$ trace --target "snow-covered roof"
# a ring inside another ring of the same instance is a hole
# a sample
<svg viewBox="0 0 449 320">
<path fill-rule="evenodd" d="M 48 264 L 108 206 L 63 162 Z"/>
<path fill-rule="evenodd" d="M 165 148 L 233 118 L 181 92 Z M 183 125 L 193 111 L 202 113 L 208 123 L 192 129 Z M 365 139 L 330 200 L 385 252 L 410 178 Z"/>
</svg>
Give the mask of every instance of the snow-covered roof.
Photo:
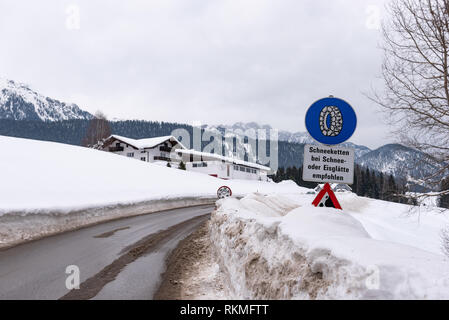
<svg viewBox="0 0 449 320">
<path fill-rule="evenodd" d="M 224 161 L 232 163 L 250 167 L 255 168 L 266 171 L 270 171 L 272 169 L 269 167 L 258 164 L 234 158 L 223 156 L 222 155 L 203 152 L 198 151 L 191 149 L 190 150 L 184 149 L 177 149 L 176 152 L 180 152 L 180 153 L 199 156 L 211 158 L 219 160 L 224 160 Z"/>
<path fill-rule="evenodd" d="M 132 146 L 138 149 L 152 148 L 169 140 L 176 142 L 178 145 L 185 149 L 185 147 L 173 136 L 166 136 L 150 138 L 140 139 L 133 139 L 117 135 L 112 135 L 107 139 L 109 140 L 110 138 L 114 138 Z"/>
</svg>

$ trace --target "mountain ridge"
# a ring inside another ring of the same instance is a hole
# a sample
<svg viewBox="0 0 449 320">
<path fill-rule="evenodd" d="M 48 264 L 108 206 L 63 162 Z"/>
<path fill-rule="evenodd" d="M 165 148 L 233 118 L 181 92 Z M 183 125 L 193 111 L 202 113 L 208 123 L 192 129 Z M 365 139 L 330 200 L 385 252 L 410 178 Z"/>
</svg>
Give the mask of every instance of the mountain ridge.
<svg viewBox="0 0 449 320">
<path fill-rule="evenodd" d="M 351 142 L 343 142 L 340 146 L 354 149 L 355 153 L 355 162 L 361 166 L 386 174 L 390 174 L 398 178 L 402 178 L 412 190 L 416 190 L 427 191 L 433 188 L 425 180 L 438 166 L 432 163 L 430 159 L 425 153 L 407 146 L 396 143 L 389 143 L 375 149 L 371 149 L 365 146 L 355 144 Z M 244 123 L 238 122 L 232 125 L 205 126 L 206 129 L 213 130 L 227 130 L 228 134 L 233 133 L 237 135 L 242 132 L 249 136 L 254 135 L 256 130 L 268 130 L 272 127 L 268 125 L 260 125 L 255 122 Z M 291 132 L 283 130 L 278 132 L 279 142 L 284 142 L 300 144 L 318 144 L 307 132 Z M 301 157 L 303 152 L 297 152 L 296 157 Z M 302 158 L 300 162 L 302 166 Z"/>
<path fill-rule="evenodd" d="M 223 135 L 223 131 L 236 134 L 243 133 L 247 134 L 250 138 L 255 138 L 257 130 L 268 130 L 273 129 L 269 124 L 261 125 L 256 122 L 237 122 L 231 125 L 206 125 L 202 127 L 206 129 L 212 131 L 220 131 Z M 285 130 L 278 130 L 278 140 L 292 143 L 307 144 L 318 144 L 307 132 L 292 132 Z M 373 150 L 363 145 L 359 145 L 348 141 L 341 144 L 342 147 L 350 148 L 354 148 L 355 152 L 355 157 L 358 158 Z"/>
<path fill-rule="evenodd" d="M 431 173 L 435 172 L 439 166 L 430 156 L 418 150 L 396 143 L 391 143 L 382 146 L 362 156 L 356 161 L 359 165 L 382 172 L 385 174 L 390 174 L 396 177 L 400 177 L 404 178 L 409 186 L 413 186 L 413 190 L 417 187 L 423 187 L 423 191 L 427 189 L 431 189 L 435 187 L 430 185 L 427 180 Z"/>
<path fill-rule="evenodd" d="M 34 91 L 26 84 L 2 78 L 0 78 L 0 119 L 25 120 L 56 121 L 78 119 L 84 119 L 88 120 L 94 117 L 88 112 L 83 110 L 73 103 L 67 103 L 47 97 Z"/>
</svg>

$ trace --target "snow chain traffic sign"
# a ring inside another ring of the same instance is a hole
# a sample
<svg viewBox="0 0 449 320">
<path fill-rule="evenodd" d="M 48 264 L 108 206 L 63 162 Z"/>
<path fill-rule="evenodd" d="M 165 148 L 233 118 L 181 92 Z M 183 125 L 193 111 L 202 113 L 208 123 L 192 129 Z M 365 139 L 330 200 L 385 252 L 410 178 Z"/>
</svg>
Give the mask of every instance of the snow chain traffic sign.
<svg viewBox="0 0 449 320">
<path fill-rule="evenodd" d="M 355 130 L 357 123 L 356 115 L 352 107 L 345 101 L 332 96 L 330 97 L 321 99 L 312 104 L 307 111 L 305 121 L 307 130 L 314 140 L 325 145 L 334 145 L 339 144 L 347 140 L 351 137 Z"/>
<path fill-rule="evenodd" d="M 333 147 L 321 145 L 314 145 L 306 144 L 304 148 L 303 175 L 303 180 L 307 181 L 323 183 L 327 182 L 352 184 L 354 175 L 354 150 L 349 148 Z"/>
<path fill-rule="evenodd" d="M 326 183 L 324 187 L 313 202 L 313 205 L 322 207 L 324 206 L 342 209 L 328 182 L 352 184 L 354 176 L 354 150 L 349 148 L 343 148 L 335 146 L 350 138 L 354 132 L 357 124 L 357 118 L 353 109 L 348 103 L 341 99 L 330 96 L 331 97 L 321 99 L 312 104 L 307 111 L 305 120 L 307 130 L 312 137 L 321 144 L 316 145 L 306 144 L 304 148 L 303 175 L 303 180 L 313 182 Z"/>
<path fill-rule="evenodd" d="M 227 186 L 221 186 L 217 191 L 217 196 L 220 200 L 221 199 L 232 196 L 232 192 L 230 188 Z"/>
<path fill-rule="evenodd" d="M 338 209 L 342 209 L 336 197 L 329 184 L 330 183 L 326 183 L 323 188 L 318 194 L 317 196 L 312 203 L 315 207 L 332 207 Z"/>
</svg>

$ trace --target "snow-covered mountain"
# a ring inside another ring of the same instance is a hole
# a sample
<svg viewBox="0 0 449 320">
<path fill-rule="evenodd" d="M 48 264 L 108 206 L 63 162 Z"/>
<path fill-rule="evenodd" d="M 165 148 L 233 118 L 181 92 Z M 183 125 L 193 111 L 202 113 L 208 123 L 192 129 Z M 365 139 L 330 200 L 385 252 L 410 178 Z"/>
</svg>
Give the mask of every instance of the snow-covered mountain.
<svg viewBox="0 0 449 320">
<path fill-rule="evenodd" d="M 388 144 L 374 150 L 362 145 L 358 145 L 351 142 L 345 142 L 340 145 L 347 147 L 354 148 L 355 152 L 355 162 L 361 166 L 387 174 L 391 174 L 397 178 L 402 178 L 407 182 L 411 190 L 422 191 L 427 191 L 435 186 L 426 185 L 423 180 L 436 170 L 436 165 L 423 153 L 417 150 L 398 144 Z M 247 123 L 239 122 L 232 125 L 204 126 L 204 129 L 234 136 L 241 140 L 243 135 L 253 138 L 256 137 L 257 130 L 261 129 L 268 130 L 272 128 L 268 125 L 260 125 L 254 122 Z M 307 132 L 297 132 L 293 133 L 285 130 L 279 130 L 278 135 L 279 141 L 301 144 L 308 143 L 316 143 Z M 279 163 L 285 163 L 287 158 L 292 158 L 290 152 L 297 163 L 298 164 L 302 163 L 302 151 L 300 155 L 290 147 L 286 149 L 284 148 L 279 156 L 285 158 Z M 229 149 L 225 143 L 225 149 Z M 255 161 L 255 159 L 250 160 Z"/>
<path fill-rule="evenodd" d="M 423 180 L 436 170 L 437 166 L 428 156 L 420 151 L 398 144 L 387 144 L 362 156 L 355 161 L 361 165 L 387 174 L 391 174 L 397 177 L 401 177 L 406 179 L 410 185 L 424 185 Z"/>
<path fill-rule="evenodd" d="M 255 122 L 244 123 L 242 122 L 238 122 L 232 125 L 205 126 L 204 129 L 211 131 L 217 131 L 217 130 L 223 134 L 224 132 L 231 133 L 238 135 L 244 134 L 251 138 L 255 138 L 257 130 L 269 130 L 273 128 L 269 125 L 260 125 Z M 316 144 L 316 141 L 306 132 L 292 132 L 284 130 L 278 130 L 278 140 L 293 143 L 297 143 L 302 144 L 306 143 L 311 144 Z M 358 145 L 351 142 L 346 142 L 341 144 L 341 146 L 355 149 L 355 157 L 358 158 L 367 153 L 371 151 L 371 149 L 367 147 L 362 145 Z"/>
<path fill-rule="evenodd" d="M 25 120 L 31 120 L 52 121 L 78 119 L 91 119 L 93 116 L 89 113 L 80 109 L 76 104 L 62 102 L 42 95 L 34 91 L 27 85 L 14 81 L 0 78 L 0 119 Z"/>
</svg>

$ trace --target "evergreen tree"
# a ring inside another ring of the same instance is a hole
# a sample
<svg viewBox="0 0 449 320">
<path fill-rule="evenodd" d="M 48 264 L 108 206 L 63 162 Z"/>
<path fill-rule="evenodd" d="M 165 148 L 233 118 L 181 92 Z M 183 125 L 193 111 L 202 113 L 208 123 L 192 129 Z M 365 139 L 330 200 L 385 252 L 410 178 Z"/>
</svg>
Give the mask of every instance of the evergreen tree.
<svg viewBox="0 0 449 320">
<path fill-rule="evenodd" d="M 365 177 L 366 175 L 364 170 L 361 170 L 360 175 L 360 186 L 358 195 L 365 196 L 366 196 L 366 189 L 367 179 Z"/>
<path fill-rule="evenodd" d="M 279 182 L 285 180 L 284 173 L 284 168 L 282 167 L 278 169 L 276 173 L 276 178 L 275 182 Z"/>
<path fill-rule="evenodd" d="M 181 170 L 186 170 L 186 167 L 184 162 L 182 161 L 181 161 L 178 168 Z"/>
<path fill-rule="evenodd" d="M 440 197 L 439 206 L 445 208 L 449 208 L 449 194 L 445 194 Z M 449 177 L 447 177 L 441 181 L 441 191 L 449 190 Z"/>
<path fill-rule="evenodd" d="M 359 166 L 357 165 L 355 165 L 354 171 L 353 184 L 352 186 L 353 192 L 358 193 L 359 179 L 358 170 L 359 172 Z"/>
<path fill-rule="evenodd" d="M 373 183 L 371 173 L 369 169 L 367 167 L 365 170 L 365 195 L 372 198 L 373 196 Z"/>
<path fill-rule="evenodd" d="M 371 172 L 372 189 L 371 187 L 372 193 L 372 198 L 377 199 L 381 198 L 380 197 L 379 184 L 379 180 L 374 171 L 373 169 Z"/>
<path fill-rule="evenodd" d="M 380 172 L 379 177 L 379 199 L 384 199 L 384 176 L 382 172 Z"/>
<path fill-rule="evenodd" d="M 397 186 L 393 176 L 391 175 L 389 175 L 387 185 L 387 193 L 386 191 L 387 196 L 386 200 L 393 201 L 397 202 L 397 196 L 396 196 L 398 189 L 397 191 Z"/>
</svg>

